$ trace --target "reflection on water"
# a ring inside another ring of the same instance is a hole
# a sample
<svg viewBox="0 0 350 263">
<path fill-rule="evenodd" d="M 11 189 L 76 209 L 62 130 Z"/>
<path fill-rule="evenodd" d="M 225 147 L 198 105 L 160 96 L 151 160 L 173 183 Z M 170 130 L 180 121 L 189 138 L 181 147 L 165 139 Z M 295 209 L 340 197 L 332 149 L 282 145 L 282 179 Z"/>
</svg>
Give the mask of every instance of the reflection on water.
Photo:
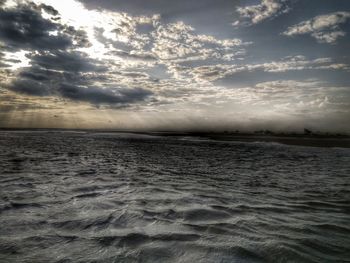
<svg viewBox="0 0 350 263">
<path fill-rule="evenodd" d="M 55 132 L 3 132 L 0 136 L 0 262 L 350 262 L 350 254 L 350 150 L 339 148 L 320 148 L 289 146 L 270 143 L 220 142 L 178 138 L 119 134 Z"/>
</svg>

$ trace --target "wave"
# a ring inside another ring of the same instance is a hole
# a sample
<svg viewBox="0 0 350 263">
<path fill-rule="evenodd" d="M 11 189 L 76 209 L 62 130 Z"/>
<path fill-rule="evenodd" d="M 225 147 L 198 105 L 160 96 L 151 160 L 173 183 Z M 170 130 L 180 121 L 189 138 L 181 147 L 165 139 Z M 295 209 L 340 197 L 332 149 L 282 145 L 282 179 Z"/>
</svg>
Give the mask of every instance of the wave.
<svg viewBox="0 0 350 263">
<path fill-rule="evenodd" d="M 349 262 L 350 229 L 348 224 L 350 219 L 349 190 L 350 152 L 340 149 L 283 146 L 272 143 L 218 142 L 186 138 L 176 139 L 148 136 L 113 136 L 108 134 L 78 133 L 39 133 L 23 132 L 15 134 L 1 132 L 0 145 L 0 261 L 7 262 L 235 262 Z"/>
</svg>

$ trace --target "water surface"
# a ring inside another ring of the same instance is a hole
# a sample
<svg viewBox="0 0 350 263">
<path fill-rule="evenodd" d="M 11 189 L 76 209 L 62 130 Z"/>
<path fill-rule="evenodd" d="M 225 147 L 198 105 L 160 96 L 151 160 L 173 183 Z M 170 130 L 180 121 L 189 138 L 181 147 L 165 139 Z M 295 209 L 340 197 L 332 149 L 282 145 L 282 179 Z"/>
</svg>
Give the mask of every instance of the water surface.
<svg viewBox="0 0 350 263">
<path fill-rule="evenodd" d="M 112 133 L 1 131 L 0 139 L 0 262 L 339 262 L 350 262 L 350 149 L 289 146 L 275 143 L 243 142 L 223 142 L 184 137 L 163 137 Z"/>
</svg>

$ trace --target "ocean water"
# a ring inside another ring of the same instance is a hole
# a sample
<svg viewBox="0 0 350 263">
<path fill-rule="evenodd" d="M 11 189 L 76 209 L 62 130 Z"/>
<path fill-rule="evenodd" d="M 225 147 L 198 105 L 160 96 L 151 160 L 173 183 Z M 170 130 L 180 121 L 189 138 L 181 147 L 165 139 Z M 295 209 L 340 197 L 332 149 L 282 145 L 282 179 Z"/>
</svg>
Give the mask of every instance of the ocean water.
<svg viewBox="0 0 350 263">
<path fill-rule="evenodd" d="M 0 262 L 224 262 L 350 262 L 350 149 L 340 148 L 323 148 L 281 145 L 274 143 L 223 142 L 181 137 L 163 137 L 110 133 L 2 131 L 0 135 Z"/>
</svg>

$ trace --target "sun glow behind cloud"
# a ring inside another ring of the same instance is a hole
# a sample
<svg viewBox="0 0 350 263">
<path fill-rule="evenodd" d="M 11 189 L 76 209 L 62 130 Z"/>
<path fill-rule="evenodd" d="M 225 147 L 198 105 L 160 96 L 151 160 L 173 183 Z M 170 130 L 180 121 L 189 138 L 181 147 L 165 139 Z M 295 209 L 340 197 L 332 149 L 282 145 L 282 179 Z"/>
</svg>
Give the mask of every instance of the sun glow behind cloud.
<svg viewBox="0 0 350 263">
<path fill-rule="evenodd" d="M 10 64 L 9 69 L 13 71 L 23 67 L 28 67 L 30 64 L 30 59 L 29 59 L 25 56 L 30 52 L 23 50 L 16 52 L 4 52 L 4 59 L 8 61 L 9 61 L 13 62 L 8 64 Z"/>
<path fill-rule="evenodd" d="M 40 4 L 46 4 L 50 5 L 56 9 L 60 14 L 62 22 L 63 23 L 85 31 L 91 44 L 91 47 L 77 49 L 87 53 L 91 57 L 97 59 L 101 59 L 111 58 L 106 55 L 108 52 L 104 44 L 97 40 L 95 36 L 95 28 L 102 28 L 106 31 L 105 36 L 109 38 L 113 37 L 116 34 L 110 33 L 115 29 L 115 25 L 122 21 L 122 16 L 118 13 L 114 12 L 100 11 L 89 10 L 84 7 L 82 3 L 72 0 L 66 0 L 58 1 L 52 0 L 42 1 L 38 0 L 34 0 L 35 3 Z M 50 19 L 50 14 L 45 17 Z"/>
</svg>

